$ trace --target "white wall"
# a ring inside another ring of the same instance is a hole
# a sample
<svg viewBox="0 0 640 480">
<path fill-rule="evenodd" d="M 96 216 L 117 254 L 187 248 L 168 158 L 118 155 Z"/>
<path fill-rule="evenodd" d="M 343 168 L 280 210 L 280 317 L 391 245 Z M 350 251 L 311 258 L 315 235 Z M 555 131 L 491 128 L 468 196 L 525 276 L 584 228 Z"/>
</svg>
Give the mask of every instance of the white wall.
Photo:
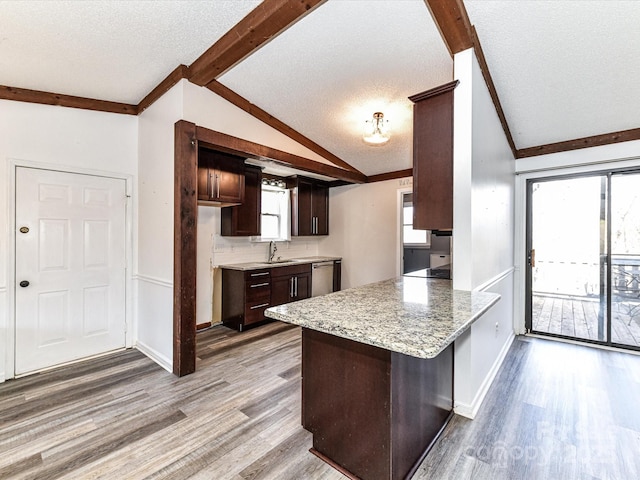
<svg viewBox="0 0 640 480">
<path fill-rule="evenodd" d="M 174 124 L 183 117 L 183 88 L 180 82 L 143 112 L 139 117 L 139 128 L 138 145 L 139 167 L 138 186 L 139 194 L 138 247 L 139 251 L 136 273 L 138 327 L 136 334 L 138 348 L 170 372 L 173 364 L 173 304 L 174 174 Z"/>
<path fill-rule="evenodd" d="M 350 288 L 395 277 L 398 273 L 399 221 L 398 191 L 411 186 L 410 179 L 404 178 L 366 184 L 337 187 L 330 189 L 330 235 L 319 242 L 319 255 L 335 255 L 343 257 L 342 268 L 342 289 Z"/>
<path fill-rule="evenodd" d="M 9 193 L 15 179 L 11 162 L 51 167 L 61 170 L 92 171 L 114 175 L 130 177 L 130 183 L 134 183 L 137 172 L 137 117 L 61 107 L 0 100 L 0 182 L 0 271 L 0 351 L 0 380 L 12 376 L 12 348 L 8 344 L 7 332 L 14 327 L 8 299 L 12 291 L 7 290 L 10 264 L 13 260 L 13 252 L 9 251 L 10 226 Z M 7 364 L 10 371 L 6 371 Z"/>
<path fill-rule="evenodd" d="M 220 265 L 249 262 L 262 262 L 268 259 L 269 242 L 261 242 L 253 241 L 248 237 L 222 237 L 220 224 L 221 208 L 206 206 L 198 206 L 198 235 L 197 254 L 198 258 L 197 273 L 197 302 L 196 315 L 198 324 L 219 321 L 213 317 L 214 308 L 213 301 L 214 281 L 213 272 L 214 268 Z M 310 237 L 292 237 L 291 241 L 281 242 L 276 242 L 277 250 L 276 254 L 284 259 L 314 256 L 318 255 L 318 245 L 321 239 Z"/>
<path fill-rule="evenodd" d="M 204 87 L 200 87 L 183 79 L 184 103 L 184 119 L 204 127 L 257 143 L 268 146 L 323 163 L 331 163 L 320 156 L 278 131 L 257 119 Z"/>
<path fill-rule="evenodd" d="M 455 342 L 455 408 L 457 413 L 471 417 L 475 414 L 513 338 L 513 293 L 514 207 L 515 163 L 473 51 L 467 50 L 456 55 L 454 61 L 455 68 L 454 77 L 461 82 L 454 91 L 454 217 L 453 254 L 453 284 L 456 289 L 498 292 L 502 297 L 500 302 L 474 323 L 468 332 Z"/>
</svg>

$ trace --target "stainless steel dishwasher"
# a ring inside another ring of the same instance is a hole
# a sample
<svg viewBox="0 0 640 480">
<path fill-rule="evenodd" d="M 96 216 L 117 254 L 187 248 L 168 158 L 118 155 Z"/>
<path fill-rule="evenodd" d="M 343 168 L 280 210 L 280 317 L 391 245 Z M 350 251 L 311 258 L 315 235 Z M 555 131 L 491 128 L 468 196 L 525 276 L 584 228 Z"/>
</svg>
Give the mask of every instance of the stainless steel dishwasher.
<svg viewBox="0 0 640 480">
<path fill-rule="evenodd" d="M 333 292 L 333 281 L 334 261 L 324 261 L 320 262 L 312 263 L 312 297 L 323 295 Z"/>
</svg>

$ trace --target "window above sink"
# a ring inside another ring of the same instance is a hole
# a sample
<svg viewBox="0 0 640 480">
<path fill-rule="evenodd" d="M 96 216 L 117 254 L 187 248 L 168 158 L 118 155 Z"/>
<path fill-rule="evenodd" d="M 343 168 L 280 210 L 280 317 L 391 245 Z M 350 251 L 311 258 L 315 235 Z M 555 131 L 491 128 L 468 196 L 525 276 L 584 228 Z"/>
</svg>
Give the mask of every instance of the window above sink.
<svg viewBox="0 0 640 480">
<path fill-rule="evenodd" d="M 289 190 L 277 186 L 265 185 L 263 182 L 261 196 L 261 232 L 260 241 L 285 241 L 290 239 L 289 216 Z"/>
</svg>

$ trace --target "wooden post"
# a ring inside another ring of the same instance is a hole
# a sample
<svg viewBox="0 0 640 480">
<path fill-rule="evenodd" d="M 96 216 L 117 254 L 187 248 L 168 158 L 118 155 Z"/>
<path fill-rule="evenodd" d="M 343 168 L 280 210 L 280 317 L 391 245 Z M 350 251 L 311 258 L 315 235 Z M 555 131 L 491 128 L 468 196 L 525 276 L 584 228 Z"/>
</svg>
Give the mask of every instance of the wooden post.
<svg viewBox="0 0 640 480">
<path fill-rule="evenodd" d="M 196 125 L 182 120 L 175 123 L 174 212 L 174 287 L 173 338 L 173 373 L 179 377 L 195 372 L 196 324 L 196 273 L 197 257 L 196 253 L 197 239 L 197 150 Z"/>
</svg>

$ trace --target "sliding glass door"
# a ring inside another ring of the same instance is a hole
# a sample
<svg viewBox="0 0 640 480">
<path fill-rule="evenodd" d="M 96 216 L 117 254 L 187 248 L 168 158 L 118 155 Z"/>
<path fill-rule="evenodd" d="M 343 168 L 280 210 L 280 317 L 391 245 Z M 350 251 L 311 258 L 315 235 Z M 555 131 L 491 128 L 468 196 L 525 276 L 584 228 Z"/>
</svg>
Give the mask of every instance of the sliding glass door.
<svg viewBox="0 0 640 480">
<path fill-rule="evenodd" d="M 605 172 L 582 176 L 560 177 L 528 181 L 527 254 L 527 329 L 532 332 L 605 344 L 616 344 L 636 348 L 640 346 L 640 172 Z"/>
<path fill-rule="evenodd" d="M 640 173 L 620 173 L 611 176 L 611 270 L 612 274 L 611 289 L 611 343 L 640 347 Z"/>
</svg>

